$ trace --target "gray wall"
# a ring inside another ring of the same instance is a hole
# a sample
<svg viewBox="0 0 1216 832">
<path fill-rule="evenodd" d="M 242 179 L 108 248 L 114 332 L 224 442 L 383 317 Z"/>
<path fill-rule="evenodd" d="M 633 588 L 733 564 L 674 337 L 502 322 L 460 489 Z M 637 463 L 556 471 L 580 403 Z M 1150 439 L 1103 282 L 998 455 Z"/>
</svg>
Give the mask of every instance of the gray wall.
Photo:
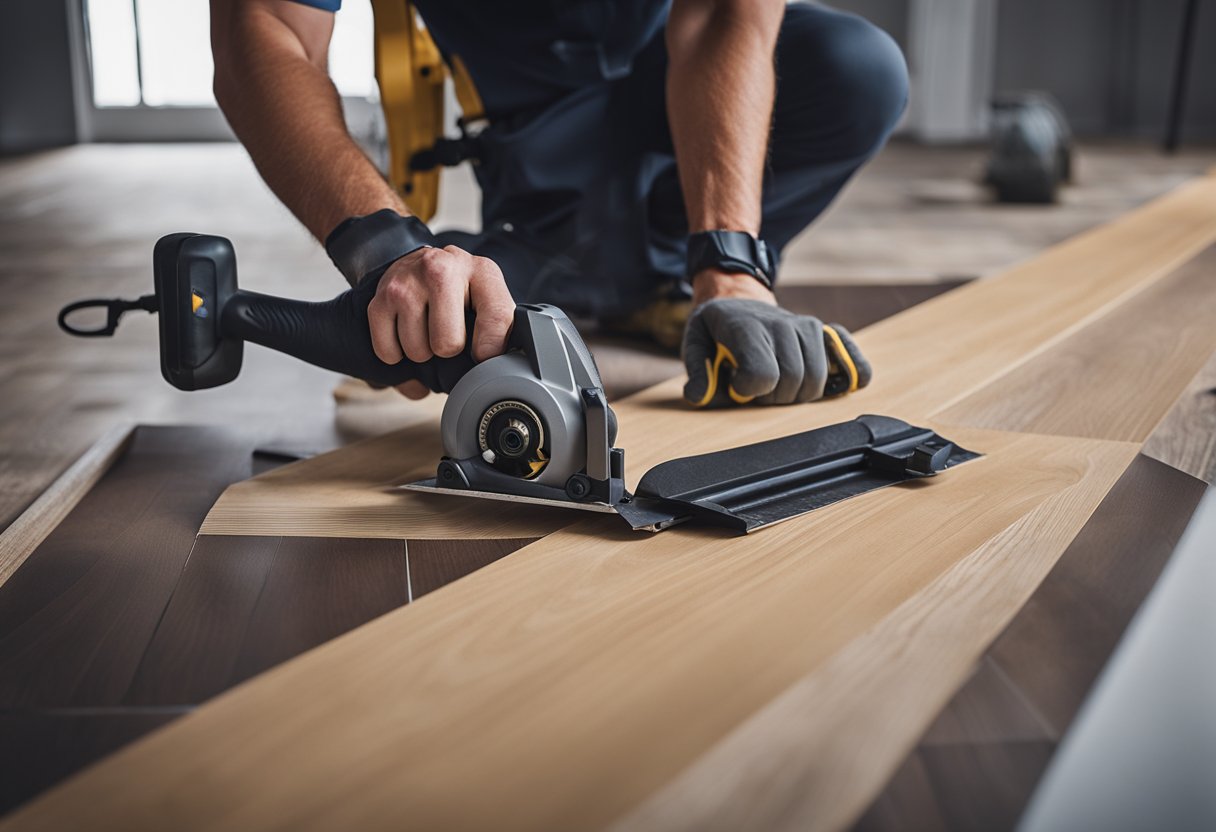
<svg viewBox="0 0 1216 832">
<path fill-rule="evenodd" d="M 68 13 L 68 3 L 63 0 L 6 0 L 0 8 L 4 20 L 0 28 L 0 154 L 73 143 L 76 139 L 76 122 L 73 95 Z"/>
<path fill-rule="evenodd" d="M 997 32 L 996 77 L 997 90 L 1047 89 L 1061 101 L 1075 130 L 1082 135 L 1160 136 L 1165 126 L 1185 0 L 1006 0 L 1000 3 Z M 1200 0 L 1184 125 L 1184 139 L 1216 139 L 1216 2 Z"/>
<path fill-rule="evenodd" d="M 1185 0 L 999 0 L 994 82 L 997 91 L 1037 89 L 1050 91 L 1060 100 L 1076 133 L 1085 136 L 1140 137 L 1157 138 L 1163 134 Z M 1200 0 L 1183 133 L 1184 141 L 1216 141 L 1216 0 Z M 864 15 L 894 35 L 906 52 L 909 0 L 828 0 L 830 5 Z"/>
</svg>

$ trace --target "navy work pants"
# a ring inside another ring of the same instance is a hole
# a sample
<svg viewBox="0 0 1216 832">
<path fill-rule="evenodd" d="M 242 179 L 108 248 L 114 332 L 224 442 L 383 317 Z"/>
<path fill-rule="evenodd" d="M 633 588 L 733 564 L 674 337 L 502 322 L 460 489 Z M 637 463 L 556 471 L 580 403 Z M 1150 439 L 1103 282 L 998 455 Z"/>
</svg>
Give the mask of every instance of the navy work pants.
<svg viewBox="0 0 1216 832">
<path fill-rule="evenodd" d="M 644 305 L 683 277 L 687 226 L 665 106 L 666 51 L 661 32 L 636 58 L 628 76 L 576 91 L 539 111 L 496 121 L 482 133 L 480 159 L 475 169 L 483 194 L 483 231 L 473 236 L 453 231 L 441 236 L 500 263 L 516 301 L 554 303 L 572 313 L 604 316 L 624 313 Z M 892 38 L 862 18 L 813 4 L 788 5 L 776 49 L 777 88 L 763 191 L 762 237 L 777 254 L 824 210 L 854 172 L 883 145 L 907 103 L 907 75 L 904 60 Z"/>
</svg>

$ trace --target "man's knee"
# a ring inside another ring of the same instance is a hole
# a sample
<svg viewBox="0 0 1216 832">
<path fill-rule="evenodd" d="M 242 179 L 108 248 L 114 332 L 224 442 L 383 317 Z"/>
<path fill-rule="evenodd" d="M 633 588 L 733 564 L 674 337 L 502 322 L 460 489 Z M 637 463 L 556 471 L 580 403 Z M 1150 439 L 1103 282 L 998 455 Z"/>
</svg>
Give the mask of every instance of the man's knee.
<svg viewBox="0 0 1216 832">
<path fill-rule="evenodd" d="M 886 32 L 861 17 L 813 6 L 793 4 L 788 9 L 778 45 L 777 67 L 779 76 L 778 123 L 785 108 L 793 120 L 804 122 L 805 127 L 850 155 L 869 156 L 883 145 L 904 111 L 908 95 L 907 65 L 897 44 Z"/>
</svg>

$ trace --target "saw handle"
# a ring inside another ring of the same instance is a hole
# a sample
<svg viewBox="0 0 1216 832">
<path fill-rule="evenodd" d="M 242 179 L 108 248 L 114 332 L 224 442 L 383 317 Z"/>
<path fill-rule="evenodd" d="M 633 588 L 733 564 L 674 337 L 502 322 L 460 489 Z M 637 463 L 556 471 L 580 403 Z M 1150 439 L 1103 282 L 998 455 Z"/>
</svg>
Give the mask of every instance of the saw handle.
<svg viewBox="0 0 1216 832">
<path fill-rule="evenodd" d="M 406 358 L 395 364 L 388 364 L 380 360 L 373 350 L 366 308 L 374 297 L 380 279 L 378 275 L 363 280 L 359 285 L 328 301 L 310 302 L 281 298 L 243 290 L 237 292 L 224 303 L 221 313 L 220 332 L 224 338 L 251 342 L 292 356 L 319 367 L 361 379 L 378 386 L 395 386 L 410 380 L 419 380 L 434 392 L 449 392 L 456 383 L 474 364 L 467 347 L 460 355 L 450 358 L 435 358 L 419 363 Z"/>
<path fill-rule="evenodd" d="M 85 300 L 65 306 L 59 314 L 59 326 L 77 337 L 111 337 L 123 313 L 135 309 L 158 312 L 162 376 L 176 388 L 189 391 L 216 387 L 232 381 L 239 374 L 246 340 L 276 350 L 323 368 L 359 378 L 378 386 L 394 386 L 417 379 L 434 392 L 449 392 L 474 363 L 467 347 L 461 355 L 418 363 L 407 359 L 387 365 L 374 354 L 366 311 L 377 290 L 381 274 L 368 275 L 358 286 L 324 302 L 306 302 L 238 290 L 235 252 L 229 239 L 210 235 L 182 233 L 161 237 L 153 252 L 154 293 L 135 300 Z M 67 320 L 76 313 L 93 307 L 106 310 L 105 324 L 92 329 L 81 328 Z M 474 329 L 470 311 L 468 327 Z"/>
</svg>

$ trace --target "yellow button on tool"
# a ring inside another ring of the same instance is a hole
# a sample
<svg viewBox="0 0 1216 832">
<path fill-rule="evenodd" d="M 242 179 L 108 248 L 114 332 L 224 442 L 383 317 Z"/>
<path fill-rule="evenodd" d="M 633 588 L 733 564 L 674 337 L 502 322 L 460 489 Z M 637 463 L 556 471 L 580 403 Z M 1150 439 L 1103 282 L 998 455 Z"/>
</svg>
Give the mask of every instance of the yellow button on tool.
<svg viewBox="0 0 1216 832">
<path fill-rule="evenodd" d="M 197 313 L 199 309 L 204 303 L 203 297 L 196 293 L 192 293 L 192 312 Z"/>
</svg>

